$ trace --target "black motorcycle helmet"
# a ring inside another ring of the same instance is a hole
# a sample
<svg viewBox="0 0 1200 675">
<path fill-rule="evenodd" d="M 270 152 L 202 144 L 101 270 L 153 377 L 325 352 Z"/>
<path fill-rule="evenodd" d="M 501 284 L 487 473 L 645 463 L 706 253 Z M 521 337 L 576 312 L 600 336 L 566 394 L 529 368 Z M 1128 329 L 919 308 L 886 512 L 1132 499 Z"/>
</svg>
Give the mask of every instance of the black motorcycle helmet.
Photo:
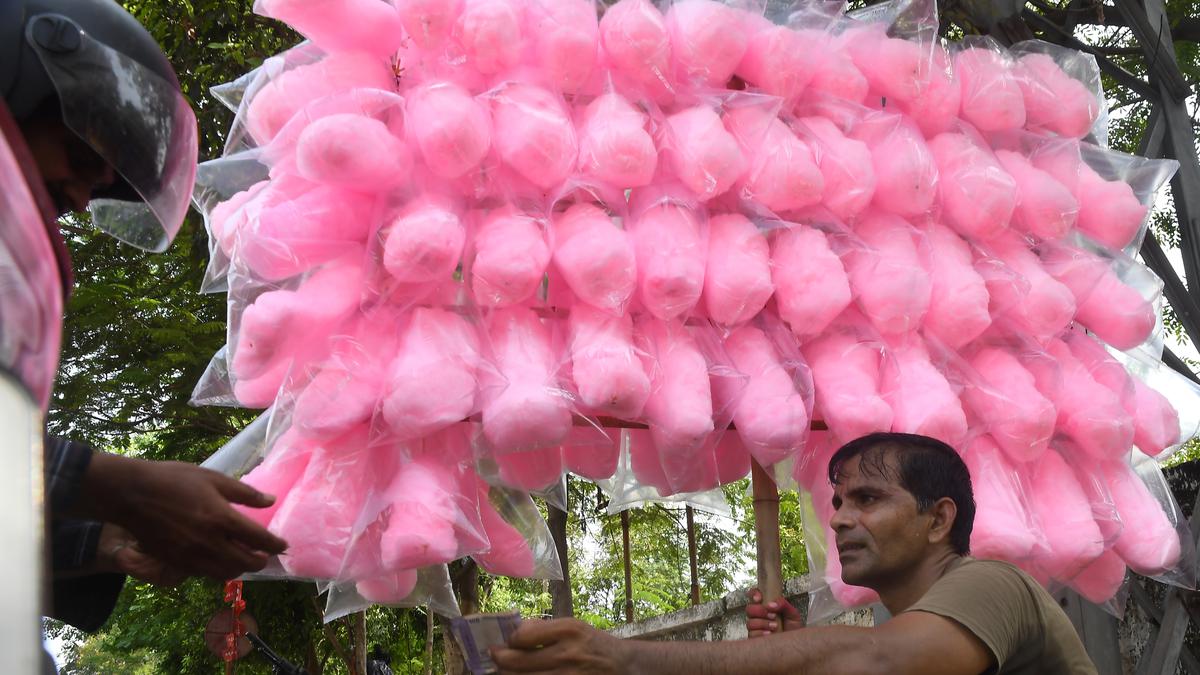
<svg viewBox="0 0 1200 675">
<path fill-rule="evenodd" d="M 16 121 L 21 122 L 57 103 L 64 124 L 112 167 L 118 179 L 108 188 L 94 195 L 88 207 L 98 228 L 136 247 L 157 252 L 167 248 L 184 220 L 193 188 L 198 148 L 195 115 L 183 97 L 172 66 L 152 36 L 114 0 L 0 0 L 0 92 Z"/>
</svg>

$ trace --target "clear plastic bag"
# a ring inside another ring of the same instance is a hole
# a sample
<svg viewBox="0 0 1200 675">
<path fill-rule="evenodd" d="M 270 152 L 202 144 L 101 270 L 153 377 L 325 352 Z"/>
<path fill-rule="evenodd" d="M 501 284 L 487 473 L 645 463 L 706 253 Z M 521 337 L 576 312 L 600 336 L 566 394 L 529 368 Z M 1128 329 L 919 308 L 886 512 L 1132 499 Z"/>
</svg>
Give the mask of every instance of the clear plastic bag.
<svg viewBox="0 0 1200 675">
<path fill-rule="evenodd" d="M 621 90 L 635 92 L 661 105 L 674 99 L 676 88 L 671 71 L 671 43 L 664 16 L 650 0 L 620 0 L 605 9 L 599 23 L 602 62 L 609 70 Z"/>
<path fill-rule="evenodd" d="M 729 327 L 741 325 L 751 320 L 763 310 L 774 291 L 770 248 L 766 234 L 754 222 L 739 213 L 717 213 L 710 216 L 708 223 L 708 246 L 702 303 L 709 318 L 719 325 Z"/>
<path fill-rule="evenodd" d="M 871 331 L 863 318 L 848 311 L 842 319 L 823 335 L 806 343 L 802 348 L 805 360 L 811 369 L 816 389 L 814 418 L 824 420 L 832 436 L 844 442 L 877 431 L 888 431 L 892 428 L 893 411 L 880 395 L 880 362 L 882 358 L 883 347 L 877 336 Z"/>
<path fill-rule="evenodd" d="M 473 558 L 489 573 L 513 577 L 559 580 L 563 578 L 562 567 L 552 535 L 529 495 L 518 491 L 480 484 L 479 507 L 482 522 L 490 544 L 489 551 L 473 554 Z"/>
<path fill-rule="evenodd" d="M 841 256 L 858 307 L 875 328 L 884 336 L 905 334 L 916 330 L 922 323 L 929 307 L 932 287 L 920 254 L 921 234 L 901 217 L 881 212 L 873 212 L 856 223 L 854 233 L 861 241 L 861 245 L 846 250 Z"/>
<path fill-rule="evenodd" d="M 1050 132 L 1068 138 L 1082 138 L 1091 135 L 1099 146 L 1107 146 L 1107 132 L 1108 112 L 1099 67 L 1093 55 L 1039 40 L 1028 40 L 1011 45 L 1009 51 L 1017 60 L 1018 84 L 1022 90 L 1026 112 L 1026 128 L 1032 131 Z"/>
<path fill-rule="evenodd" d="M 764 106 L 744 106 L 729 110 L 724 119 L 725 125 L 738 141 L 747 163 L 747 170 L 735 186 L 739 197 L 752 208 L 765 214 L 784 214 L 815 206 L 821 202 L 825 189 L 825 181 L 817 162 L 816 152 L 808 143 L 801 139 L 777 116 L 776 111 Z"/>
<path fill-rule="evenodd" d="M 607 515 L 615 515 L 621 511 L 654 503 L 682 503 L 717 514 L 728 516 L 731 512 L 723 492 L 718 489 L 689 493 L 676 493 L 671 490 L 664 475 L 649 431 L 644 429 L 621 429 L 621 453 L 616 473 L 612 479 L 597 481 L 597 485 L 608 499 Z"/>
<path fill-rule="evenodd" d="M 581 409 L 591 414 L 607 416 L 630 421 L 640 419 L 650 391 L 650 379 L 635 349 L 633 338 L 633 321 L 629 315 L 613 316 L 587 306 L 577 305 L 572 309 L 567 321 L 568 331 L 568 352 L 571 363 L 570 375 Z"/>
<path fill-rule="evenodd" d="M 620 315 L 625 312 L 637 287 L 637 262 L 635 248 L 630 234 L 623 229 L 625 202 L 614 195 L 601 196 L 601 190 L 581 186 L 555 204 L 551 218 L 554 243 L 553 259 L 556 276 L 569 288 L 573 299 L 613 315 Z M 571 304 L 569 299 L 556 304 Z"/>
<path fill-rule="evenodd" d="M 652 133 L 649 116 L 623 96 L 615 91 L 607 91 L 577 111 L 579 140 L 579 161 L 578 168 L 581 173 L 621 190 L 646 186 L 652 182 L 658 168 L 659 154 Z"/>
<path fill-rule="evenodd" d="M 821 205 L 835 217 L 842 220 L 850 220 L 864 211 L 873 201 L 878 181 L 875 171 L 871 150 L 866 143 L 849 137 L 833 122 L 822 116 L 800 117 L 793 126 L 800 138 L 809 142 L 822 175 L 824 186 Z"/>
<path fill-rule="evenodd" d="M 542 214 L 528 212 L 510 205 L 486 211 L 473 213 L 466 256 L 468 263 L 463 276 L 469 280 L 475 301 L 482 307 L 504 308 L 519 304 L 533 296 L 540 288 L 553 251 L 549 224 Z"/>
<path fill-rule="evenodd" d="M 1026 113 L 1023 93 L 1018 81 L 1018 72 L 1013 57 L 992 38 L 970 36 L 961 43 L 961 49 L 954 57 L 955 73 L 962 84 L 961 117 L 983 133 L 1011 131 L 1023 128 L 1026 123 Z"/>
<path fill-rule="evenodd" d="M 707 231 L 705 214 L 701 206 L 677 188 L 651 186 L 634 192 L 631 198 L 631 233 L 637 257 L 639 299 L 641 308 L 659 319 L 670 320 L 687 314 L 702 297 L 707 248 Z"/>
<path fill-rule="evenodd" d="M 924 248 L 922 257 L 930 282 L 930 301 L 923 323 L 923 331 L 951 349 L 960 349 L 982 335 L 990 326 L 992 321 L 989 309 L 990 297 L 984 279 L 975 268 L 973 250 L 958 234 L 940 223 L 929 221 L 922 227 Z"/>
<path fill-rule="evenodd" d="M 960 447 L 967 436 L 968 428 L 967 419 L 959 400 L 958 394 L 947 379 L 933 363 L 923 341 L 915 337 L 890 340 L 887 345 L 888 358 L 882 360 L 880 368 L 880 394 L 893 412 L 892 431 L 918 434 L 938 439 L 953 447 Z"/>
<path fill-rule="evenodd" d="M 323 623 L 329 623 L 339 618 L 364 610 L 373 605 L 384 605 L 396 607 L 408 607 L 427 606 L 432 611 L 442 616 L 453 617 L 461 615 L 453 590 L 447 565 L 440 565 L 420 570 L 400 571 L 391 576 L 362 582 L 347 582 L 319 585 L 319 591 L 328 593 L 323 618 Z"/>
<path fill-rule="evenodd" d="M 939 185 L 938 166 L 919 129 L 908 117 L 883 112 L 870 112 L 855 122 L 848 136 L 866 144 L 871 153 L 875 182 L 873 203 L 878 209 L 901 216 L 914 217 L 928 212 L 933 206 Z"/>
<path fill-rule="evenodd" d="M 504 83 L 486 95 L 491 104 L 493 131 L 492 146 L 506 167 L 511 170 L 515 189 L 519 189 L 522 182 L 529 183 L 536 191 L 544 192 L 556 187 L 570 176 L 577 164 L 578 152 L 578 139 L 575 125 L 561 96 L 531 83 L 513 81 Z M 483 2 L 501 2 L 504 0 L 479 0 Z"/>
<path fill-rule="evenodd" d="M 790 327 L 798 340 L 805 341 L 823 333 L 826 329 L 850 304 L 852 295 L 849 279 L 842 261 L 825 233 L 819 229 L 802 224 L 795 223 L 773 231 L 771 239 L 771 257 L 775 304 L 778 314 Z"/>
<path fill-rule="evenodd" d="M 600 40 L 597 4 L 592 0 L 534 0 L 526 5 L 527 23 L 531 37 L 527 48 L 526 63 L 545 69 L 544 77 L 551 88 L 566 95 L 584 94 L 595 89 L 599 74 L 599 46 Z"/>
<path fill-rule="evenodd" d="M 958 131 L 949 131 L 929 140 L 929 147 L 938 170 L 938 201 L 943 219 L 963 236 L 976 241 L 988 240 L 1007 230 L 1018 200 L 1017 183 L 1004 169 L 983 141 L 966 127 L 960 127 Z"/>
<path fill-rule="evenodd" d="M 239 217 L 244 219 L 243 207 L 260 191 L 266 187 L 267 167 L 259 161 L 259 152 L 253 150 L 204 162 L 198 165 L 192 200 L 194 206 L 203 216 L 209 239 L 209 261 L 201 287 L 201 293 L 215 293 L 228 291 L 227 279 L 234 240 L 239 227 L 235 224 Z"/>
</svg>

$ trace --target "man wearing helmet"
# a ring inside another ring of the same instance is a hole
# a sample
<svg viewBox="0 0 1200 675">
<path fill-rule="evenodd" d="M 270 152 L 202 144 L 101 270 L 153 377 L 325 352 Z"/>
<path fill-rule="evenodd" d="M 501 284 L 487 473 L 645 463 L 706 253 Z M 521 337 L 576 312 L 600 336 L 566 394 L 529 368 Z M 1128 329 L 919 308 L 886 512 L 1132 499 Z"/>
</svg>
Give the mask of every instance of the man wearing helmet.
<svg viewBox="0 0 1200 675">
<path fill-rule="evenodd" d="M 168 61 L 149 33 L 113 0 L 0 0 L 0 245 L 0 372 L 12 374 L 45 411 L 58 361 L 63 302 L 72 284 L 71 262 L 56 220 L 68 211 L 90 210 L 95 226 L 132 245 L 155 252 L 165 250 L 184 220 L 194 180 L 197 154 L 196 121 Z M 54 578 L 53 615 L 86 630 L 97 630 L 110 613 L 126 573 L 163 584 L 182 574 L 226 579 L 263 568 L 269 556 L 283 552 L 287 544 L 234 509 L 232 503 L 261 508 L 271 505 L 273 498 L 227 476 L 183 462 L 153 462 L 100 453 L 73 442 L 48 437 L 44 455 L 51 563 Z"/>
</svg>

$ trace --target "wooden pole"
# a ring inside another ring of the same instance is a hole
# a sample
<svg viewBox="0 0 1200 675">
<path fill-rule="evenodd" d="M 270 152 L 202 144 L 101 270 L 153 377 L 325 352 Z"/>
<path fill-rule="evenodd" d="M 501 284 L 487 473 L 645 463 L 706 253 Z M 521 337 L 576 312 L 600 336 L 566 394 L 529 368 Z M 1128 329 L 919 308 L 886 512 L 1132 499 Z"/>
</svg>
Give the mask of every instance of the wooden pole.
<svg viewBox="0 0 1200 675">
<path fill-rule="evenodd" d="M 625 614 L 626 622 L 631 623 L 634 619 L 634 609 L 632 593 L 631 570 L 630 541 L 630 523 L 628 511 L 622 511 L 620 514 L 622 531 L 623 549 L 623 559 L 625 586 Z"/>
<path fill-rule="evenodd" d="M 694 511 L 692 506 L 688 505 L 686 508 L 686 520 L 691 582 L 691 604 L 695 606 L 700 604 L 700 588 L 698 574 L 697 548 L 694 519 Z"/>
<path fill-rule="evenodd" d="M 782 573 L 779 531 L 779 496 L 778 489 L 771 475 L 753 459 L 751 463 L 752 473 L 753 505 L 757 548 L 757 566 L 758 586 L 765 602 L 782 598 Z"/>
</svg>

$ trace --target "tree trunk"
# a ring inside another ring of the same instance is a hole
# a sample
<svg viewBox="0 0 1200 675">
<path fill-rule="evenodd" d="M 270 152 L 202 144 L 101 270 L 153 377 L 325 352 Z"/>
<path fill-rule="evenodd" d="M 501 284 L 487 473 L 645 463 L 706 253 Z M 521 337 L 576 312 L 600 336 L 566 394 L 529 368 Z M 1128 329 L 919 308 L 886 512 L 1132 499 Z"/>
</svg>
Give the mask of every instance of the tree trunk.
<svg viewBox="0 0 1200 675">
<path fill-rule="evenodd" d="M 352 629 L 354 650 L 354 671 L 360 675 L 366 675 L 367 646 L 366 643 L 366 619 L 364 610 L 353 615 Z"/>
<path fill-rule="evenodd" d="M 555 544 L 561 566 L 562 580 L 549 580 L 549 589 L 552 601 L 551 613 L 554 618 L 562 618 L 573 617 L 573 603 L 569 570 L 567 539 L 567 513 L 558 509 L 548 504 L 548 526 Z"/>
<path fill-rule="evenodd" d="M 451 574 L 451 582 L 458 601 L 460 612 L 464 615 L 475 614 L 480 612 L 479 591 L 479 570 L 474 560 L 467 558 Z M 443 643 L 446 671 L 447 675 L 466 675 L 467 671 L 464 658 L 455 639 L 449 621 L 443 617 L 440 617 L 444 637 Z"/>
</svg>

